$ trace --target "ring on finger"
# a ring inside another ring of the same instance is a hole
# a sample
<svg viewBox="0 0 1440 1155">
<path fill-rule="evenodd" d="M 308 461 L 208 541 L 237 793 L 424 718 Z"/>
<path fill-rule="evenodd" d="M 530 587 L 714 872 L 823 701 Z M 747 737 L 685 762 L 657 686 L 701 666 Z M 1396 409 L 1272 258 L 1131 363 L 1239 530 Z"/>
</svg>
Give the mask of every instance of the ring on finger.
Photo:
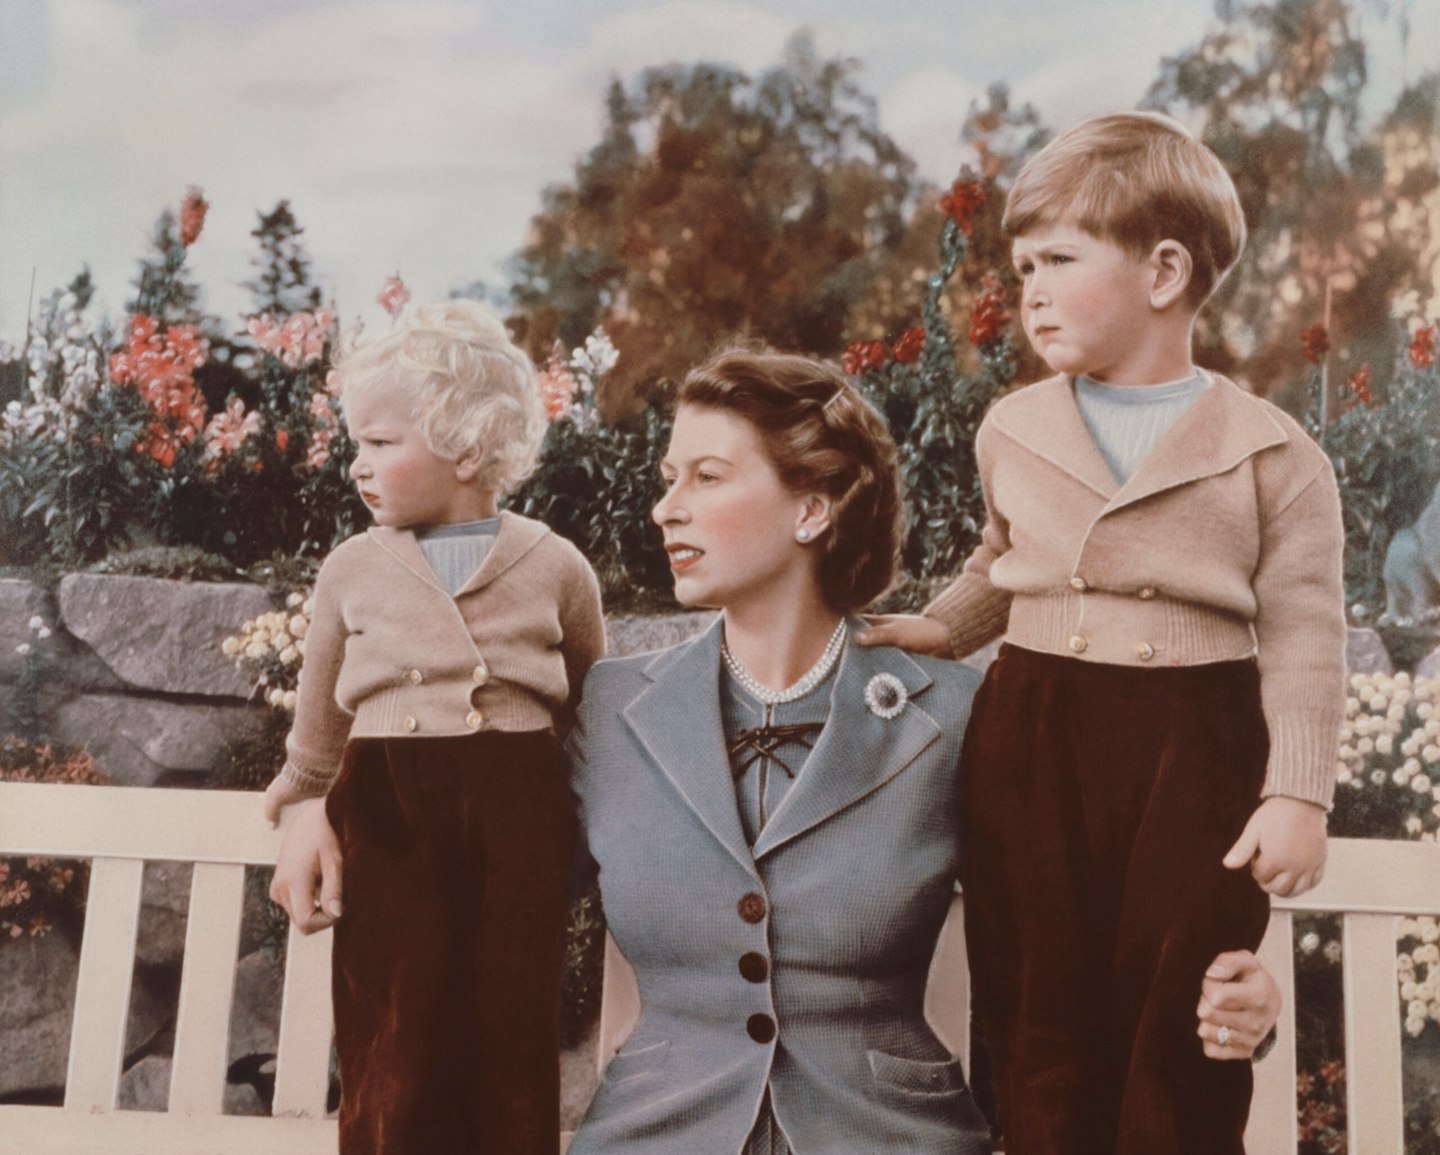
<svg viewBox="0 0 1440 1155">
<path fill-rule="evenodd" d="M 1217 1034 L 1217 1043 L 1222 1047 L 1227 1046 L 1232 1035 L 1228 1026 L 1223 1025 L 1219 1027 Z"/>
</svg>

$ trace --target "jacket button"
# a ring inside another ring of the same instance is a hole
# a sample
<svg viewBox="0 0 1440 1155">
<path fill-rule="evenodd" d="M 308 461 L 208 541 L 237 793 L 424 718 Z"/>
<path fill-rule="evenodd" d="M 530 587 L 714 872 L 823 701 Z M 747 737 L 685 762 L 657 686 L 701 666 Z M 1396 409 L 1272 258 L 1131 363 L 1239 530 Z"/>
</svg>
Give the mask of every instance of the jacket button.
<svg viewBox="0 0 1440 1155">
<path fill-rule="evenodd" d="M 472 671 L 472 680 L 477 686 L 486 684 L 489 679 L 489 674 L 487 666 L 483 662 L 476 665 Z"/>
<path fill-rule="evenodd" d="M 1154 647 L 1148 643 L 1142 642 L 1135 647 L 1136 656 L 1142 661 L 1148 661 L 1154 657 L 1155 653 Z"/>
<path fill-rule="evenodd" d="M 483 716 L 481 712 L 477 710 L 473 710 L 466 714 L 465 721 L 466 725 L 472 730 L 478 730 L 483 724 Z"/>
<path fill-rule="evenodd" d="M 402 722 L 402 726 L 405 731 L 413 733 L 418 729 L 418 722 L 416 718 L 412 716 L 406 716 Z"/>
<path fill-rule="evenodd" d="M 746 1028 L 748 1035 L 756 1042 L 762 1044 L 769 1044 L 776 1037 L 776 1026 L 774 1021 L 768 1014 L 758 1013 L 747 1018 Z"/>
<path fill-rule="evenodd" d="M 1069 585 L 1075 590 L 1081 592 L 1085 591 L 1088 587 L 1087 582 L 1081 577 L 1077 575 L 1072 577 L 1069 581 Z"/>
<path fill-rule="evenodd" d="M 764 919 L 767 909 L 765 900 L 760 894 L 753 892 L 748 892 L 738 901 L 737 908 L 740 917 L 747 923 L 756 924 Z"/>
<path fill-rule="evenodd" d="M 412 668 L 406 672 L 406 678 L 413 684 L 420 685 L 424 680 L 424 676 L 421 670 L 417 668 Z"/>
<path fill-rule="evenodd" d="M 1084 636 L 1077 634 L 1070 637 L 1068 641 L 1069 648 L 1076 653 L 1081 653 L 1086 650 L 1088 643 Z"/>
<path fill-rule="evenodd" d="M 1140 589 L 1137 593 L 1138 598 L 1145 600 L 1149 600 L 1155 597 L 1156 591 L 1153 587 L 1146 586 Z"/>
<path fill-rule="evenodd" d="M 769 965 L 767 959 L 762 954 L 755 952 L 747 952 L 739 958 L 739 970 L 742 976 L 749 982 L 758 984 L 766 981 L 769 973 Z"/>
</svg>

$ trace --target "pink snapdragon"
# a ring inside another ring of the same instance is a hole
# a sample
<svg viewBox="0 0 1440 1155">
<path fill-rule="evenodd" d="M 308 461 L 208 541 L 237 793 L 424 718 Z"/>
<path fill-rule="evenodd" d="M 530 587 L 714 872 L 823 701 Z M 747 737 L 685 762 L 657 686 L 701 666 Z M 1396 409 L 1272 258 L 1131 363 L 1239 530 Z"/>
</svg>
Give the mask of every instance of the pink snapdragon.
<svg viewBox="0 0 1440 1155">
<path fill-rule="evenodd" d="M 333 310 L 318 309 L 313 312 L 298 312 L 281 321 L 266 313 L 250 318 L 247 322 L 247 330 L 258 348 L 276 357 L 293 370 L 318 362 L 323 355 L 335 317 Z"/>
<path fill-rule="evenodd" d="M 386 278 L 376 300 L 392 318 L 397 318 L 407 302 L 411 299 L 411 295 L 400 276 L 397 274 Z"/>
</svg>

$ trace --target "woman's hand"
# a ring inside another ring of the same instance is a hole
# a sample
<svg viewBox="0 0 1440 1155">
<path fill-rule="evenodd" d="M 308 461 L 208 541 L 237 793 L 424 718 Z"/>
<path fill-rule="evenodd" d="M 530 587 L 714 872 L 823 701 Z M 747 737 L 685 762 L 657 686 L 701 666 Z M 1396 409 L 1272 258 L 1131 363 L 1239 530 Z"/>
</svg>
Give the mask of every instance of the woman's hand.
<svg viewBox="0 0 1440 1155">
<path fill-rule="evenodd" d="M 298 930 L 307 935 L 328 928 L 341 916 L 341 854 L 338 840 L 328 820 L 324 797 L 310 797 L 295 803 L 293 817 L 286 829 L 270 892 L 271 899 L 285 910 Z"/>
<path fill-rule="evenodd" d="M 1257 883 L 1267 892 L 1284 897 L 1302 894 L 1317 884 L 1323 875 L 1326 858 L 1326 812 L 1320 805 L 1289 797 L 1273 796 L 1264 800 L 1252 815 L 1239 838 L 1223 859 L 1226 868 L 1239 869 L 1248 865 Z"/>
<path fill-rule="evenodd" d="M 868 628 L 854 636 L 859 645 L 892 645 L 910 652 L 944 658 L 953 658 L 948 630 L 938 620 L 921 615 L 886 614 L 863 616 Z"/>
<path fill-rule="evenodd" d="M 1202 994 L 1197 1010 L 1199 1021 L 1198 1033 L 1202 1039 L 1206 1057 L 1219 1060 L 1251 1059 L 1278 1019 L 1281 1007 L 1280 991 L 1273 978 L 1251 951 L 1222 952 L 1209 966 L 1202 981 Z"/>
</svg>

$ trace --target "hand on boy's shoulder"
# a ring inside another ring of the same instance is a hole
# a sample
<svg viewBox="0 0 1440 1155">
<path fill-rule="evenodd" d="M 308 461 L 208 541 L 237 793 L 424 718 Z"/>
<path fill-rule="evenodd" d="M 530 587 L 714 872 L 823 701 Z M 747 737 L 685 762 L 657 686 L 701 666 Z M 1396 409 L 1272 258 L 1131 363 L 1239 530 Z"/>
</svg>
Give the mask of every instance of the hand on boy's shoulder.
<svg viewBox="0 0 1440 1155">
<path fill-rule="evenodd" d="M 948 629 L 936 619 L 920 615 L 896 614 L 862 615 L 869 627 L 855 636 L 855 641 L 863 646 L 892 645 L 913 653 L 949 659 L 953 656 Z"/>
</svg>

